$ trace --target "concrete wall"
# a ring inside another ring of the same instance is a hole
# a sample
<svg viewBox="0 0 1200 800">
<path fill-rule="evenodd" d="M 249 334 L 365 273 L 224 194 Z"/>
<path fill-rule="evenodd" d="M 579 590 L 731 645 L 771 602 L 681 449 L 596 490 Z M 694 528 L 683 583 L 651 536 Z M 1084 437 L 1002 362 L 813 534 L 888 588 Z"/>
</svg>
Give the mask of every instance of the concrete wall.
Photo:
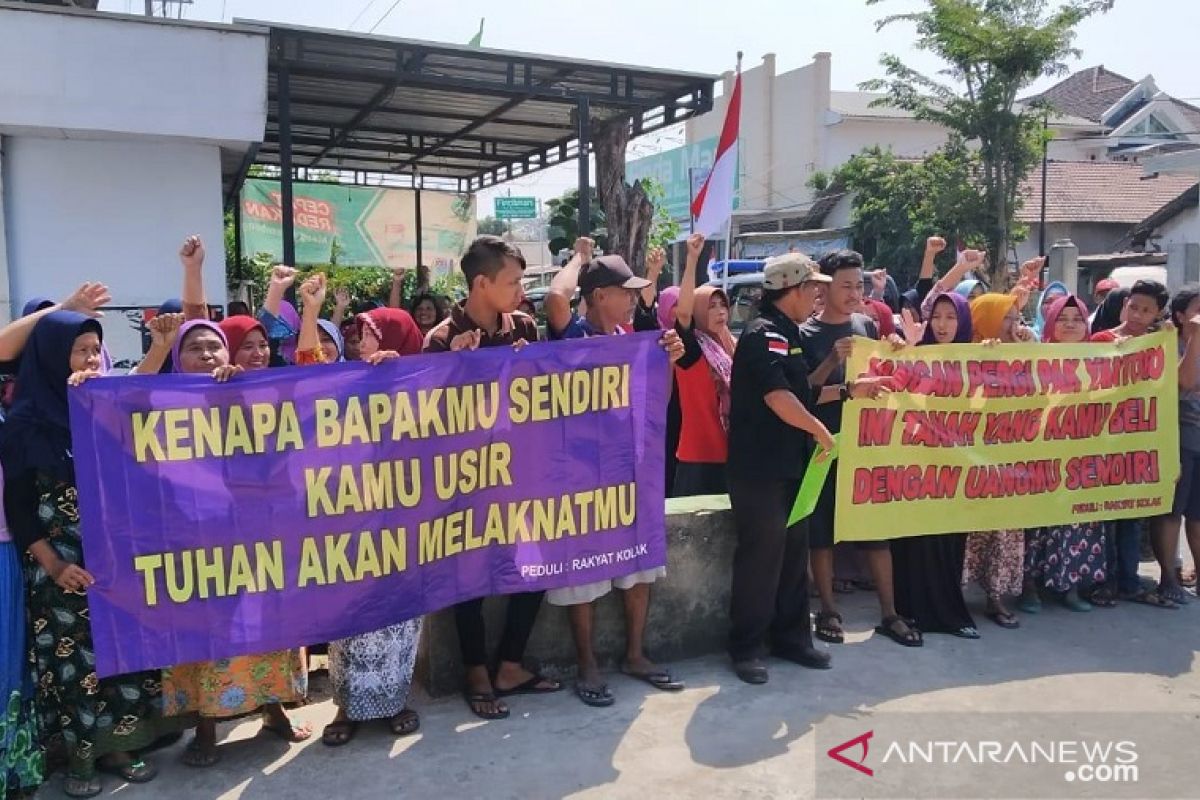
<svg viewBox="0 0 1200 800">
<path fill-rule="evenodd" d="M 667 501 L 668 577 L 654 584 L 645 644 L 650 657 L 663 663 L 723 651 L 726 646 L 731 569 L 735 540 L 727 496 L 672 499 Z M 448 610 L 426 617 L 415 681 L 432 695 L 441 695 L 462 691 L 463 673 L 453 612 Z M 575 672 L 575 655 L 566 609 L 544 603 L 526 653 L 528 662 L 553 677 L 568 677 Z M 604 667 L 616 668 L 624 651 L 625 631 L 620 592 L 612 592 L 597 603 L 595 621 L 595 649 Z M 490 654 L 494 653 L 503 625 L 504 600 L 494 599 L 484 604 Z"/>
<path fill-rule="evenodd" d="M 176 256 L 182 239 L 190 233 L 199 233 L 206 243 L 205 285 L 210 303 L 225 303 L 225 272 L 219 147 L 198 143 L 133 140 L 107 141 L 5 137 L 3 153 L 4 199 L 11 312 L 17 315 L 26 299 L 37 294 L 61 299 L 86 280 L 101 280 L 111 288 L 114 307 L 157 307 L 165 298 L 179 296 L 183 276 Z M 131 336 L 130 320 L 118 311 L 105 317 L 106 338 L 116 361 L 140 354 L 140 337 Z M 137 354 L 126 352 L 136 345 Z"/>
<path fill-rule="evenodd" d="M 49 131 L 92 137 L 115 134 L 173 136 L 194 139 L 249 142 L 261 140 L 265 121 L 267 40 L 264 34 L 243 30 L 197 25 L 171 25 L 122 17 L 51 12 L 32 7 L 0 9 L 0 132 L 44 134 Z"/>
<path fill-rule="evenodd" d="M 1085 223 L 1047 223 L 1046 245 L 1047 250 L 1059 239 L 1066 238 L 1071 239 L 1079 249 L 1080 255 L 1092 255 L 1112 253 L 1115 245 L 1130 229 L 1133 225 L 1125 224 Z M 1016 249 L 1018 264 L 1038 255 L 1039 224 L 1028 224 L 1028 235 L 1025 241 L 1017 244 Z"/>
</svg>

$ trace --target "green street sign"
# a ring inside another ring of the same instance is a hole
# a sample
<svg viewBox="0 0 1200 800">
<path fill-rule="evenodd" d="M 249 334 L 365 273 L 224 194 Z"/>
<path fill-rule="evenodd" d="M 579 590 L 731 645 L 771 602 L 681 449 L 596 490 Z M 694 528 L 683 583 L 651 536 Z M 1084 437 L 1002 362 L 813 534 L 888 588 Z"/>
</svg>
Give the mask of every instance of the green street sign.
<svg viewBox="0 0 1200 800">
<path fill-rule="evenodd" d="M 537 217 L 537 199 L 533 197 L 495 197 L 495 216 L 499 219 L 533 219 Z"/>
</svg>

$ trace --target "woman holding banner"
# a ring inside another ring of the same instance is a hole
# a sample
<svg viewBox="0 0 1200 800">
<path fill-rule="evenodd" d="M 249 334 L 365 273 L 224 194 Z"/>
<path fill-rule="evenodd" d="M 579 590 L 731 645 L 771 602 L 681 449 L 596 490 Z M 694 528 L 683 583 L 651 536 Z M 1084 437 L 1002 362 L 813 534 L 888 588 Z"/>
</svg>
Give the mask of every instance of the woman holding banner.
<svg viewBox="0 0 1200 800">
<path fill-rule="evenodd" d="M 23 355 L 19 375 L 20 391 L 3 428 L 0 449 L 5 476 L 4 499 L 8 524 L 19 549 L 31 555 L 26 567 L 27 605 L 32 635 L 30 651 L 37 678 L 36 703 L 43 745 L 61 742 L 67 749 L 68 771 L 64 789 L 70 797 L 91 797 L 103 791 L 97 772 L 111 772 L 130 782 L 149 782 L 158 772 L 134 753 L 150 744 L 170 725 L 160 718 L 161 686 L 159 672 L 140 672 L 100 679 L 96 674 L 86 591 L 95 581 L 85 567 L 74 476 L 67 396 L 68 386 L 102 375 L 102 330 L 99 322 L 75 311 L 54 311 L 37 321 Z"/>
<path fill-rule="evenodd" d="M 322 742 L 329 746 L 342 746 L 355 737 L 360 722 L 377 719 L 386 720 L 392 732 L 398 736 L 412 735 L 420 728 L 420 716 L 407 706 L 421 629 L 421 619 L 417 618 L 382 629 L 329 643 L 329 673 L 338 715 L 322 732 Z M 373 365 L 404 355 L 420 353 L 422 338 L 416 324 L 406 311 L 396 308 L 377 308 L 356 318 L 360 340 L 360 358 Z M 316 365 L 338 360 L 323 339 L 333 333 L 318 317 L 327 292 L 325 275 L 317 274 L 305 281 L 300 290 L 303 308 L 295 357 L 298 365 Z"/>
<path fill-rule="evenodd" d="M 212 767 L 220 758 L 216 738 L 216 721 L 262 711 L 262 729 L 291 742 L 304 741 L 311 736 L 311 727 L 293 725 L 281 704 L 302 701 L 307 693 L 307 673 L 299 650 L 282 650 L 275 652 L 180 665 L 163 671 L 164 714 L 168 716 L 200 715 L 194 738 L 185 751 L 183 758 L 185 764 L 196 767 Z M 178 373 L 211 374 L 220 381 L 243 371 L 268 368 L 270 356 L 266 330 L 256 319 L 246 316 L 232 316 L 218 325 L 204 320 L 191 320 L 180 327 L 172 345 L 172 358 Z"/>
<path fill-rule="evenodd" d="M 896 611 L 923 633 L 949 633 L 964 639 L 981 638 L 963 596 L 962 582 L 967 536 L 964 532 L 898 538 L 891 541 Z M 960 293 L 942 293 L 933 303 L 931 317 L 923 326 L 918 326 L 908 334 L 922 346 L 937 344 L 962 344 L 972 342 L 970 305 Z"/>
<path fill-rule="evenodd" d="M 1080 596 L 1081 591 L 1101 586 L 1106 579 L 1105 536 L 1103 525 L 1097 522 L 1081 522 L 1031 529 L 1027 532 L 1025 562 L 1025 587 L 1017 608 L 1026 613 L 1037 613 L 1042 608 L 1038 590 L 1044 588 L 1061 595 L 1063 605 L 1072 611 L 1081 612 L 1090 611 L 1094 605 L 1110 607 L 1115 603 L 1104 594 L 1094 593 L 1091 604 Z M 1088 314 L 1086 306 L 1078 297 L 1069 294 L 1059 296 L 1048 305 L 1043 316 L 1041 338 L 1043 342 L 1077 344 L 1089 341 Z"/>
<path fill-rule="evenodd" d="M 1019 595 L 1023 587 L 1024 530 L 998 530 L 972 533 L 968 537 L 963 582 L 977 581 L 987 596 L 986 616 L 1002 628 L 1012 629 L 1019 628 L 1019 620 L 1005 606 L 1004 597 Z M 1008 343 L 1033 341 L 1033 333 L 1021 323 L 1017 295 L 989 293 L 978 297 L 970 303 L 973 340 L 989 346 Z"/>
</svg>

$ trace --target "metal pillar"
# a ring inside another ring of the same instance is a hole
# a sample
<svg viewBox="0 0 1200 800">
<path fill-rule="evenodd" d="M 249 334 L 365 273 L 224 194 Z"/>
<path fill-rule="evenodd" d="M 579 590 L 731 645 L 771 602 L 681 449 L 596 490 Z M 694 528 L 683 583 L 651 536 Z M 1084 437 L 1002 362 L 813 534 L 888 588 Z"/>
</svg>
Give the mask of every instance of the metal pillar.
<svg viewBox="0 0 1200 800">
<path fill-rule="evenodd" d="M 282 238 L 283 264 L 295 267 L 294 215 L 292 147 L 292 137 L 290 127 L 290 107 L 289 76 L 286 66 L 278 71 L 278 109 L 280 178 L 281 188 Z"/>
<path fill-rule="evenodd" d="M 415 201 L 415 222 L 416 266 L 418 271 L 423 264 L 423 236 L 422 209 L 421 178 L 419 172 L 414 172 L 413 178 Z"/>
<path fill-rule="evenodd" d="M 590 183 L 589 160 L 590 130 L 590 99 L 584 95 L 577 100 L 578 152 L 578 189 L 579 193 L 578 208 L 578 224 L 579 234 L 581 237 L 590 235 Z"/>
</svg>

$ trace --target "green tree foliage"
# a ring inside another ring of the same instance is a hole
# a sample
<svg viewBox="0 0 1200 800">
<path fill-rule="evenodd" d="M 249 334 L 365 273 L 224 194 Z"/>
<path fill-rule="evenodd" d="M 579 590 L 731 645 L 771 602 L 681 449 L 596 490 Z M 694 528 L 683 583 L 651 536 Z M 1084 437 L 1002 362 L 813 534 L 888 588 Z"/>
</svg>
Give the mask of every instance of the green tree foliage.
<svg viewBox="0 0 1200 800">
<path fill-rule="evenodd" d="M 1090 16 L 1110 9 L 1114 0 L 1070 0 L 1052 5 L 1046 0 L 925 0 L 925 10 L 885 17 L 877 23 L 878 29 L 901 21 L 916 25 L 916 46 L 940 57 L 948 65 L 940 73 L 950 80 L 946 83 L 915 70 L 894 55 L 886 54 L 880 59 L 888 77 L 866 82 L 861 88 L 886 92 L 887 103 L 912 112 L 919 119 L 936 122 L 978 146 L 980 158 L 980 186 L 985 200 L 984 219 L 992 285 L 1004 285 L 1007 280 L 1006 259 L 1019 199 L 1019 184 L 1039 159 L 1044 109 L 1017 103 L 1018 95 L 1040 77 L 1065 74 L 1067 60 L 1080 54 L 1072 45 L 1078 23 Z M 866 0 L 871 6 L 884 0 Z"/>
<path fill-rule="evenodd" d="M 486 234 L 499 236 L 504 234 L 508 228 L 506 221 L 497 218 L 490 215 L 478 221 L 477 226 L 477 231 L 480 236 Z"/>
<path fill-rule="evenodd" d="M 566 192 L 562 197 L 548 200 L 546 205 L 549 216 L 549 249 L 552 254 L 557 254 L 561 249 L 571 249 L 579 235 L 578 217 L 579 195 L 577 188 Z M 605 214 L 595 190 L 591 189 L 590 215 L 591 223 L 590 237 L 595 239 L 599 248 L 607 252 L 608 246 Z"/>
<path fill-rule="evenodd" d="M 919 270 L 926 238 L 935 235 L 943 236 L 952 244 L 961 240 L 966 246 L 980 246 L 986 239 L 986 200 L 979 186 L 980 159 L 959 136 L 953 136 L 943 148 L 920 160 L 898 158 L 891 152 L 877 146 L 862 151 L 836 170 L 827 180 L 829 187 L 853 193 L 852 224 L 855 243 L 874 266 L 887 268 L 902 285 L 912 284 Z M 952 245 L 943 256 L 948 268 L 955 257 Z"/>
<path fill-rule="evenodd" d="M 667 206 L 665 189 L 661 183 L 650 178 L 644 178 L 640 181 L 654 209 L 651 228 L 647 242 L 648 249 L 661 248 L 669 251 L 670 246 L 677 240 L 681 231 L 680 225 L 671 217 Z"/>
</svg>

